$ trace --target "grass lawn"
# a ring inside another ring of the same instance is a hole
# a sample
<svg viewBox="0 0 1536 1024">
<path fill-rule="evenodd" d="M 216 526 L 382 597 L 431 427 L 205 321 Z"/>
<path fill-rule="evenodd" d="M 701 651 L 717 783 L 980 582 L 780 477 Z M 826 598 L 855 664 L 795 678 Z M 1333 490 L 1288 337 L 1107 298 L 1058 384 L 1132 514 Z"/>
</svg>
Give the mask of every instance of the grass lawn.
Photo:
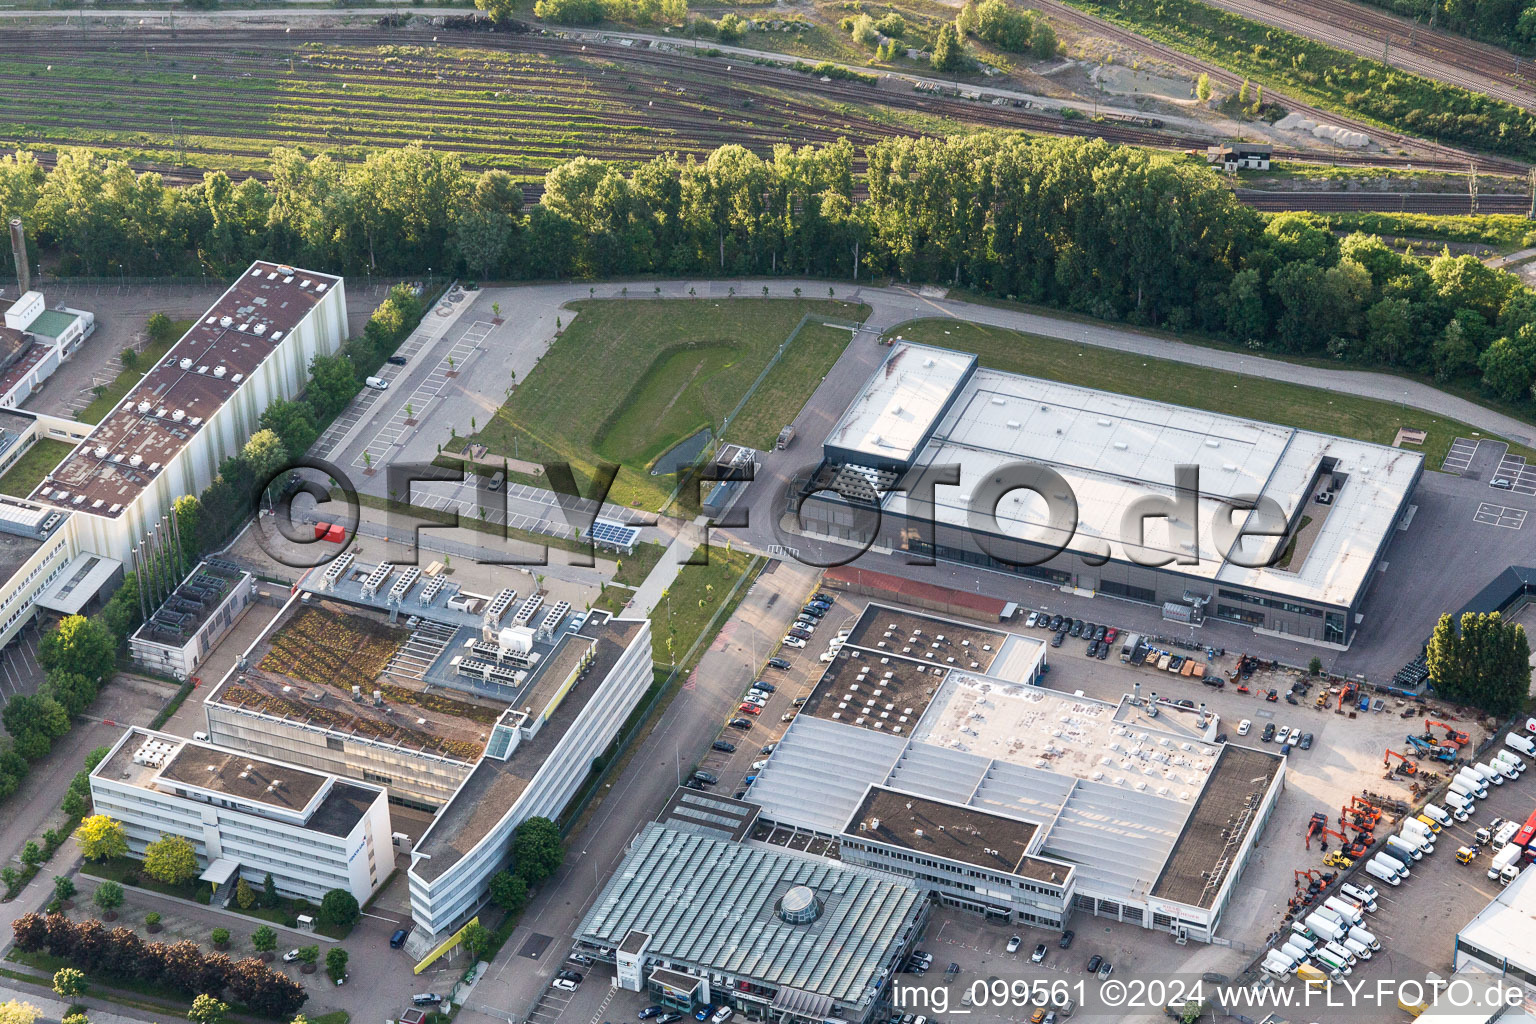
<svg viewBox="0 0 1536 1024">
<path fill-rule="evenodd" d="M 752 556 L 739 550 L 728 552 L 722 546 L 710 545 L 708 565 L 683 565 L 675 581 L 651 615 L 654 660 L 660 665 L 671 665 L 674 658 L 683 659 L 727 597 L 737 580 L 751 564 Z"/>
<path fill-rule="evenodd" d="M 24 498 L 29 496 L 46 475 L 73 450 L 74 446 L 66 442 L 48 438 L 38 438 L 13 466 L 0 479 L 0 493 Z"/>
<path fill-rule="evenodd" d="M 172 329 L 166 333 L 169 340 L 162 343 L 151 342 L 139 354 L 136 369 L 124 369 L 113 382 L 104 386 L 102 392 L 77 414 L 76 419 L 82 423 L 96 424 L 110 412 L 142 377 L 148 368 L 152 368 L 191 327 L 193 319 L 173 320 Z"/>
<path fill-rule="evenodd" d="M 868 307 L 830 300 L 740 298 L 727 299 L 599 300 L 572 303 L 579 315 L 475 439 L 496 453 L 539 462 L 569 461 L 584 491 L 599 461 L 621 466 L 608 500 L 618 503 L 658 509 L 674 487 L 674 476 L 651 476 L 650 466 L 673 445 L 704 429 L 717 430 L 780 345 L 806 313 L 863 320 Z M 774 422 L 773 433 L 801 407 L 820 378 L 788 373 L 773 387 L 777 409 L 745 407 L 742 414 L 754 436 Z M 794 355 L 810 372 L 827 358 L 826 348 L 835 340 L 813 332 L 810 356 Z"/>
<path fill-rule="evenodd" d="M 781 429 L 790 422 L 847 346 L 851 337 L 850 331 L 812 322 L 805 325 L 785 353 L 768 374 L 727 430 L 726 440 L 761 450 L 771 450 Z"/>
<path fill-rule="evenodd" d="M 212 885 L 195 880 L 178 885 L 163 883 L 143 873 L 143 861 L 130 857 L 123 857 L 101 862 L 83 861 L 80 872 L 98 878 L 112 880 L 128 886 L 132 886 L 207 905 L 211 901 Z"/>
<path fill-rule="evenodd" d="M 1388 402 L 1220 370 L 949 319 L 933 319 L 902 325 L 901 334 L 907 339 L 976 353 L 984 366 L 1119 393 L 1390 445 L 1401 426 L 1423 429 L 1428 435 L 1421 449 L 1428 468 L 1438 469 L 1455 437 L 1491 436 L 1446 416 Z M 1513 453 L 1525 453 L 1525 449 L 1512 445 Z"/>
</svg>

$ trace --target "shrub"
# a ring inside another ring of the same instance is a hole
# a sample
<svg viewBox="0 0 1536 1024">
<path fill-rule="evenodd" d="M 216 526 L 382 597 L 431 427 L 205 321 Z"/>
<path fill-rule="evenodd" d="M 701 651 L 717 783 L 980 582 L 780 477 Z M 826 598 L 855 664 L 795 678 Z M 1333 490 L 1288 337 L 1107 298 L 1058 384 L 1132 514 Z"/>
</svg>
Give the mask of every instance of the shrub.
<svg viewBox="0 0 1536 1024">
<path fill-rule="evenodd" d="M 213 944 L 217 946 L 223 946 L 229 943 L 231 936 L 230 932 L 227 928 L 220 927 L 212 929 L 210 933 L 210 939 Z"/>
<path fill-rule="evenodd" d="M 348 927 L 357 921 L 360 915 L 360 908 L 356 899 L 349 891 L 341 889 L 333 889 L 326 893 L 321 902 L 319 914 L 321 922 L 338 927 Z"/>
<path fill-rule="evenodd" d="M 147 927 L 154 928 L 159 926 L 162 921 L 162 915 L 158 912 L 150 911 L 145 916 L 145 923 Z"/>
<path fill-rule="evenodd" d="M 189 881 L 196 876 L 198 869 L 195 850 L 188 840 L 180 836 L 163 834 L 160 840 L 149 844 L 146 848 L 143 870 L 152 878 L 169 885 L 179 885 Z"/>
<path fill-rule="evenodd" d="M 108 913 L 114 912 L 123 905 L 125 894 L 123 886 L 116 881 L 108 880 L 99 883 L 92 897 L 93 903 L 101 910 Z"/>
<path fill-rule="evenodd" d="M 242 910 L 249 910 L 256 904 L 256 895 L 250 886 L 244 878 L 239 878 L 235 890 L 235 901 Z"/>
<path fill-rule="evenodd" d="M 71 877 L 64 875 L 56 875 L 53 882 L 53 890 L 55 898 L 61 901 L 67 901 L 73 898 L 77 892 L 77 888 Z"/>
<path fill-rule="evenodd" d="M 328 950 L 325 959 L 326 971 L 333 981 L 346 977 L 349 955 L 344 948 L 337 946 Z"/>
<path fill-rule="evenodd" d="M 56 971 L 53 977 L 53 990 L 64 999 L 73 999 L 83 994 L 88 987 L 84 973 L 78 969 L 70 967 L 65 967 Z"/>
<path fill-rule="evenodd" d="M 866 47 L 874 47 L 879 41 L 879 33 L 875 27 L 874 20 L 867 14 L 860 14 L 853 20 L 849 30 L 854 42 Z"/>
<path fill-rule="evenodd" d="M 259 927 L 252 933 L 251 942 L 253 949 L 260 953 L 271 953 L 277 946 L 277 935 L 274 929 L 269 926 L 264 925 Z"/>
<path fill-rule="evenodd" d="M 733 12 L 729 12 L 720 18 L 716 26 L 716 32 L 720 41 L 728 44 L 739 42 L 745 37 L 748 25 L 746 21 Z"/>
<path fill-rule="evenodd" d="M 891 11 L 876 21 L 874 27 L 882 34 L 889 37 L 898 38 L 904 35 L 906 31 L 905 19 L 899 13 Z"/>
</svg>

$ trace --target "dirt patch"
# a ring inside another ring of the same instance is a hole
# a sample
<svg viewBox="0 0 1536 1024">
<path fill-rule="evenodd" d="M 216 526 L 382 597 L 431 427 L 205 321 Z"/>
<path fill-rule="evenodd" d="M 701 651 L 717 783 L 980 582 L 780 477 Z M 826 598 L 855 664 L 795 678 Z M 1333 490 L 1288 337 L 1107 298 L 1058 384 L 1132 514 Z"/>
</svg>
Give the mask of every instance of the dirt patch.
<svg viewBox="0 0 1536 1024">
<path fill-rule="evenodd" d="M 1106 93 L 1138 97 L 1148 97 L 1173 103 L 1188 104 L 1194 100 L 1194 83 L 1189 79 L 1170 74 L 1159 74 L 1149 70 L 1138 70 L 1116 64 L 1095 68 L 1090 76 Z"/>
</svg>

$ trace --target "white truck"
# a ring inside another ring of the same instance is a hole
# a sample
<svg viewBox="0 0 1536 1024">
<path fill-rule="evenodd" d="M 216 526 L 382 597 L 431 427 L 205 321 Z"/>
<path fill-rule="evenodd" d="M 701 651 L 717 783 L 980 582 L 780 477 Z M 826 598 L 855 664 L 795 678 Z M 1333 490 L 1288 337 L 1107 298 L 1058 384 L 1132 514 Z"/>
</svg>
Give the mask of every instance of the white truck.
<svg viewBox="0 0 1536 1024">
<path fill-rule="evenodd" d="M 1128 662 L 1140 643 L 1141 638 L 1139 633 L 1130 633 L 1124 638 L 1119 655 L 1121 662 Z"/>
<path fill-rule="evenodd" d="M 1498 880 L 1507 885 L 1519 872 L 1519 859 L 1523 851 L 1520 847 L 1509 844 L 1495 854 L 1491 860 L 1487 872 L 1487 878 Z"/>
<path fill-rule="evenodd" d="M 1337 918 L 1314 911 L 1305 920 L 1305 926 L 1318 938 L 1325 942 L 1332 941 L 1346 934 L 1348 929 Z"/>
<path fill-rule="evenodd" d="M 1505 736 L 1505 746 L 1527 756 L 1536 755 L 1536 743 L 1526 736 L 1511 732 Z M 1529 721 L 1536 721 L 1535 718 Z"/>
<path fill-rule="evenodd" d="M 1324 902 L 1323 906 L 1337 913 L 1348 926 L 1363 925 L 1364 917 L 1359 907 L 1351 904 L 1337 896 L 1330 896 Z"/>
</svg>

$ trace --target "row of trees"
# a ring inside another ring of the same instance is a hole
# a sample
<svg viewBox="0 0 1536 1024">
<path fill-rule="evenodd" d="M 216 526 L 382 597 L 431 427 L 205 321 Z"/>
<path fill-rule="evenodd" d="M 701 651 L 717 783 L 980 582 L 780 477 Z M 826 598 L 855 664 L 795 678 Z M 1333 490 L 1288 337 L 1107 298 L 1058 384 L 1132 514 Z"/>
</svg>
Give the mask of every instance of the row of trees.
<svg viewBox="0 0 1536 1024">
<path fill-rule="evenodd" d="M 0 801 L 14 794 L 33 763 L 50 753 L 53 742 L 69 732 L 73 717 L 84 711 L 96 698 L 99 688 L 115 671 L 117 642 L 102 623 L 78 615 L 65 617 L 39 644 L 38 659 L 47 676 L 35 694 L 21 694 L 8 701 L 0 717 L 11 740 L 10 748 L 0 753 Z M 86 795 L 73 784 L 65 806 L 67 813 L 83 813 Z"/>
<path fill-rule="evenodd" d="M 1431 0 L 1426 4 L 1425 0 L 1366 0 L 1375 5 L 1416 20 L 1428 13 L 1430 27 L 1435 27 L 1489 42 L 1527 54 L 1536 52 L 1536 0 Z"/>
<path fill-rule="evenodd" d="M 1337 358 L 1476 384 L 1508 402 L 1527 402 L 1536 372 L 1536 295 L 1511 274 L 1448 253 L 1429 258 L 1397 252 L 1372 235 L 1336 239 L 1323 219 L 1297 213 L 1265 217 L 1240 204 L 1216 172 L 1186 159 L 1083 140 L 980 132 L 948 139 L 890 139 L 869 148 L 862 180 L 847 141 L 818 148 L 778 146 L 767 160 L 739 146 L 723 146 L 702 160 L 658 158 L 632 170 L 581 157 L 550 170 L 541 201 L 524 211 L 520 189 L 504 172 L 465 173 L 455 157 L 411 148 L 376 154 L 351 167 L 284 149 L 274 153 L 274 179 L 239 185 L 241 213 L 212 217 L 207 204 L 227 192 L 213 173 L 201 184 L 168 192 L 160 230 L 189 232 L 175 239 L 159 236 L 152 255 L 117 237 L 107 250 L 134 272 L 182 267 L 187 260 L 225 269 L 259 256 L 333 268 L 450 268 L 483 278 L 552 278 L 660 274 L 879 276 L 942 282 L 1127 323 L 1206 332 L 1257 349 Z M 25 155 L 0 162 L 0 214 L 20 213 L 46 245 L 65 242 L 88 261 L 95 237 L 120 230 L 100 218 L 78 178 L 85 156 L 65 156 L 46 174 Z M 365 337 L 338 358 L 316 361 L 310 401 L 316 423 L 355 392 L 361 358 L 378 354 Z M 265 419 L 292 451 L 310 435 L 285 403 Z M 222 474 L 230 490 L 204 515 L 222 526 L 233 507 L 249 505 L 240 473 Z M 205 216 L 227 226 L 216 241 L 197 232 Z"/>
<path fill-rule="evenodd" d="M 563 861 L 564 851 L 558 826 L 548 818 L 532 817 L 519 824 L 514 834 L 510 849 L 512 860 L 510 868 L 493 877 L 490 884 L 490 895 L 493 902 L 511 914 L 519 913 L 526 904 L 530 893 L 551 876 Z"/>
<path fill-rule="evenodd" d="M 42 915 L 34 912 L 18 918 L 12 925 L 17 950 L 29 953 L 45 952 L 90 975 L 165 986 L 192 998 L 204 994 L 217 999 L 226 995 L 258 1015 L 279 1019 L 290 1019 L 308 999 L 303 987 L 255 957 L 234 961 L 222 952 L 204 953 L 195 942 L 187 940 L 171 944 L 144 941 L 131 928 L 121 927 L 109 930 L 98 920 L 76 923 L 59 914 Z"/>
<path fill-rule="evenodd" d="M 1528 695 L 1532 675 L 1528 637 L 1522 625 L 1504 620 L 1499 613 L 1464 613 L 1458 624 L 1450 614 L 1441 615 L 1427 648 L 1427 666 L 1437 694 L 1448 700 L 1474 706 L 1498 717 L 1510 716 L 1522 707 Z"/>
</svg>

